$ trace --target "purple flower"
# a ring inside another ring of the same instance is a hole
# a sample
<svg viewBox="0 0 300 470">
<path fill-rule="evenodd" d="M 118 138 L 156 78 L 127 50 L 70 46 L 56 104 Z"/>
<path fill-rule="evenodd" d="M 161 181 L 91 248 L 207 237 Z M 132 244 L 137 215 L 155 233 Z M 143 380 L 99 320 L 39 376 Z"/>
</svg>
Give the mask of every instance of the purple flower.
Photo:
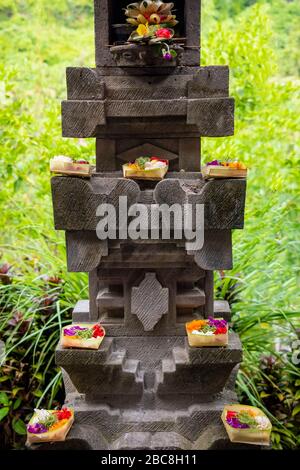
<svg viewBox="0 0 300 470">
<path fill-rule="evenodd" d="M 72 326 L 74 327 L 66 328 L 63 331 L 65 336 L 76 336 L 77 331 L 81 330 L 80 331 L 86 330 L 89 328 L 86 328 L 78 326 Z"/>
<path fill-rule="evenodd" d="M 251 427 L 247 424 L 243 423 L 240 422 L 238 418 L 234 417 L 229 417 L 231 418 L 226 417 L 226 420 L 229 425 L 234 428 L 242 429 L 246 429 Z"/>
<path fill-rule="evenodd" d="M 39 434 L 47 432 L 47 428 L 43 424 L 35 423 L 36 424 L 28 425 L 27 428 L 28 432 L 34 434 Z"/>
<path fill-rule="evenodd" d="M 164 59 L 170 61 L 168 60 L 172 60 L 172 55 L 168 52 L 166 53 L 165 53 L 163 57 Z"/>
<path fill-rule="evenodd" d="M 207 163 L 206 165 L 209 166 L 216 166 L 220 165 L 220 162 L 218 160 L 214 160 L 212 161 Z"/>
<path fill-rule="evenodd" d="M 211 326 L 217 328 L 222 328 L 227 327 L 227 321 L 224 319 L 220 320 L 209 317 L 208 320 L 209 326 Z"/>
</svg>

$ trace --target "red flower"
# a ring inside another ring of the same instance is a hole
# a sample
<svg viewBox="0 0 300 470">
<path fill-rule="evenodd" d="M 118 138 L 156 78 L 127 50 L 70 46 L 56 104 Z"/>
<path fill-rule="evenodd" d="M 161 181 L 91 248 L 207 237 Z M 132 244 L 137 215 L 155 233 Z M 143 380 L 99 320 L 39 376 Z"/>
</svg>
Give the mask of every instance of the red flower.
<svg viewBox="0 0 300 470">
<path fill-rule="evenodd" d="M 166 39 L 171 39 L 173 35 L 172 31 L 169 29 L 165 28 L 161 28 L 155 32 L 156 37 Z"/>
<path fill-rule="evenodd" d="M 104 331 L 102 327 L 99 325 L 97 324 L 93 326 L 93 338 L 102 337 L 104 336 Z"/>
<path fill-rule="evenodd" d="M 227 332 L 227 328 L 225 327 L 218 327 L 214 332 L 215 335 L 222 334 L 226 334 Z"/>
<path fill-rule="evenodd" d="M 169 161 L 165 159 L 162 159 L 158 157 L 153 156 L 155 157 L 151 157 L 151 161 L 159 161 L 165 163 L 167 165 L 169 165 Z"/>
<path fill-rule="evenodd" d="M 237 412 L 233 411 L 227 411 L 226 418 L 227 419 L 231 419 L 236 417 L 237 416 Z"/>
<path fill-rule="evenodd" d="M 65 408 L 64 408 L 61 410 L 57 411 L 57 416 L 59 421 L 65 419 L 69 419 L 72 415 L 71 411 L 69 409 Z"/>
</svg>

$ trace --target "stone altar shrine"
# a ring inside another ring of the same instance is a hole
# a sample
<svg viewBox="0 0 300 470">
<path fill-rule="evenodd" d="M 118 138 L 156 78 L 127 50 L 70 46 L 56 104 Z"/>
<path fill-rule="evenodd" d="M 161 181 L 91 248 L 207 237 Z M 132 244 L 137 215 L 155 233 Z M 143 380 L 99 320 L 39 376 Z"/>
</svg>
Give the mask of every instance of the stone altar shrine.
<svg viewBox="0 0 300 470">
<path fill-rule="evenodd" d="M 55 228 L 66 232 L 67 261 L 68 271 L 87 272 L 89 276 L 89 300 L 80 300 L 74 308 L 73 322 L 100 322 L 106 330 L 106 336 L 99 350 L 67 350 L 57 346 L 56 361 L 63 371 L 67 404 L 75 408 L 76 422 L 63 447 L 102 449 L 198 449 L 221 448 L 229 445 L 220 417 L 224 404 L 235 402 L 234 384 L 237 367 L 243 357 L 238 335 L 231 333 L 228 348 L 189 348 L 184 324 L 194 318 L 204 318 L 215 315 L 230 319 L 230 310 L 227 302 L 214 301 L 213 271 L 232 269 L 232 229 L 243 229 L 246 179 L 203 180 L 201 173 L 201 137 L 231 136 L 234 132 L 234 100 L 229 95 L 229 69 L 224 66 L 200 67 L 200 0 L 175 0 L 178 22 L 178 56 L 167 62 L 160 58 L 147 58 L 143 46 L 121 43 L 116 40 L 114 25 L 124 21 L 122 7 L 126 7 L 128 0 L 95 0 L 95 32 L 96 68 L 67 68 L 67 100 L 62 102 L 62 125 L 64 137 L 96 138 L 96 169 L 90 179 L 60 176 L 51 178 Z M 202 250 L 188 251 L 185 240 L 99 240 L 96 234 L 97 218 L 96 210 L 100 203 L 108 202 L 118 207 L 120 196 L 127 196 L 128 204 L 143 203 L 150 208 L 152 204 L 205 204 L 205 237 Z M 170 166 L 166 178 L 160 182 L 131 180 L 122 178 L 122 163 L 131 161 L 142 155 L 155 155 L 169 160 Z"/>
</svg>

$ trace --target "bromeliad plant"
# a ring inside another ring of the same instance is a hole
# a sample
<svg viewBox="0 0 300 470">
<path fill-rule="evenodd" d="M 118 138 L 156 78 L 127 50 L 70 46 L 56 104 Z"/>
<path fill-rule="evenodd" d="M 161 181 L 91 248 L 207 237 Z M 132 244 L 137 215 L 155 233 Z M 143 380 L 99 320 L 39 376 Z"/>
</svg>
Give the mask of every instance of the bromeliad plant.
<svg viewBox="0 0 300 470">
<path fill-rule="evenodd" d="M 126 20 L 131 24 L 137 26 L 137 30 L 133 31 L 128 40 L 130 42 L 137 43 L 143 45 L 149 45 L 156 46 L 158 55 L 161 55 L 165 60 L 170 61 L 178 56 L 174 47 L 170 47 L 175 31 L 169 26 L 175 26 L 178 22 L 175 16 L 170 13 L 174 5 L 173 3 L 165 3 L 158 1 L 143 1 L 145 2 L 136 3 L 128 5 L 125 14 L 130 17 Z"/>
</svg>

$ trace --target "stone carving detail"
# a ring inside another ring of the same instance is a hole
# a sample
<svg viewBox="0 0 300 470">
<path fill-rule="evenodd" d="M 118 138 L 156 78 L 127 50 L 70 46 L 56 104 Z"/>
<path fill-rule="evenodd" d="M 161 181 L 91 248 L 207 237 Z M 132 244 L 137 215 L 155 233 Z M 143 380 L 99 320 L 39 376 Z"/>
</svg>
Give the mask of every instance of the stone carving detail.
<svg viewBox="0 0 300 470">
<path fill-rule="evenodd" d="M 172 47 L 176 49 L 177 55 L 176 59 L 169 61 L 164 60 L 162 56 L 158 54 L 155 47 L 148 46 L 144 46 L 132 44 L 125 44 L 127 45 L 122 45 L 111 47 L 110 50 L 117 65 L 121 67 L 128 66 L 128 67 L 145 66 L 151 66 L 156 65 L 162 67 L 167 67 L 179 65 L 181 56 L 183 52 L 183 48 L 179 46 Z"/>
<path fill-rule="evenodd" d="M 143 325 L 145 331 L 151 331 L 162 317 L 163 315 L 168 313 L 169 295 L 169 291 L 167 288 L 163 288 L 157 279 L 155 273 L 146 273 L 145 277 L 138 287 L 133 287 L 131 297 L 131 312 L 136 315 Z"/>
</svg>

